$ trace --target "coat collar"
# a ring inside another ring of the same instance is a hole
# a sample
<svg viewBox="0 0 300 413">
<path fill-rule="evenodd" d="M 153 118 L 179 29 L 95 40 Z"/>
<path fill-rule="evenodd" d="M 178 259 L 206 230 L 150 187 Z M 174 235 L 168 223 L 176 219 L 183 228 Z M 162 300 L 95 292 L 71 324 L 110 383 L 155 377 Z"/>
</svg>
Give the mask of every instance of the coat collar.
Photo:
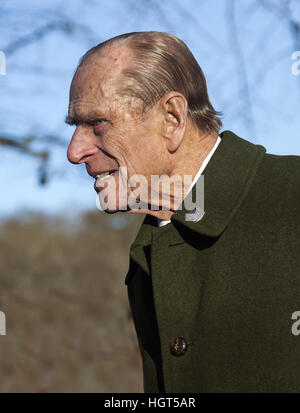
<svg viewBox="0 0 300 413">
<path fill-rule="evenodd" d="M 192 212 L 186 210 L 183 204 L 171 218 L 172 222 L 177 222 L 194 231 L 209 237 L 218 237 L 225 229 L 233 216 L 243 201 L 249 189 L 256 174 L 257 169 L 266 151 L 263 146 L 253 144 L 239 137 L 230 131 L 225 131 L 220 134 L 221 142 L 209 162 L 204 171 L 204 215 L 198 222 L 186 221 L 186 214 Z M 192 191 L 195 200 L 195 185 Z"/>
<path fill-rule="evenodd" d="M 204 171 L 204 216 L 197 222 L 187 221 L 185 215 L 192 212 L 185 209 L 184 203 L 182 203 L 180 208 L 172 215 L 171 220 L 175 225 L 178 223 L 195 232 L 210 237 L 218 237 L 225 229 L 233 216 L 243 201 L 256 174 L 257 169 L 266 151 L 263 146 L 254 144 L 239 137 L 230 131 L 225 131 L 220 134 L 221 141 L 209 162 Z M 146 215 L 135 240 L 131 247 L 131 251 L 139 263 L 143 263 L 143 267 L 148 268 L 147 263 L 144 257 L 144 247 L 151 244 L 152 230 L 156 225 L 156 218 L 150 215 Z M 192 190 L 193 198 L 195 200 L 195 185 Z M 164 230 L 163 226 L 160 230 Z"/>
</svg>

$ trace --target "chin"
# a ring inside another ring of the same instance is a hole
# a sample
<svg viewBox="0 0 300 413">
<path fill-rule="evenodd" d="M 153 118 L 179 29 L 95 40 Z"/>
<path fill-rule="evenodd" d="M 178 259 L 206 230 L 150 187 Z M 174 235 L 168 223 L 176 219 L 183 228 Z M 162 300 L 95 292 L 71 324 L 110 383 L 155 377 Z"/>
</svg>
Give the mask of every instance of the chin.
<svg viewBox="0 0 300 413">
<path fill-rule="evenodd" d="M 103 205 L 102 206 L 100 202 L 101 207 L 101 211 L 105 212 L 109 214 L 113 214 L 119 212 L 129 212 L 130 210 L 130 209 L 127 204 L 121 205 L 121 206 L 117 204 L 117 205 L 114 204 L 112 205 L 107 204 Z"/>
</svg>

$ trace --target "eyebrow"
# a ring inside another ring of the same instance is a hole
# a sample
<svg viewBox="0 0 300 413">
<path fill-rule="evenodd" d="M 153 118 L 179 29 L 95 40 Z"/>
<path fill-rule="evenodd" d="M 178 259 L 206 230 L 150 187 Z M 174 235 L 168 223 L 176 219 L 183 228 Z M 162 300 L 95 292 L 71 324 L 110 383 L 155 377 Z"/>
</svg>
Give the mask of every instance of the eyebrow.
<svg viewBox="0 0 300 413">
<path fill-rule="evenodd" d="M 92 113 L 85 117 L 83 116 L 72 116 L 68 114 L 66 115 L 65 119 L 65 123 L 68 125 L 75 125 L 75 126 L 81 123 L 91 123 L 97 120 L 105 120 L 108 118 L 106 117 L 105 117 L 103 113 L 97 112 L 93 113 Z"/>
<path fill-rule="evenodd" d="M 78 123 L 79 122 L 69 115 L 67 115 L 65 116 L 65 120 L 64 122 L 68 125 L 77 125 Z"/>
</svg>

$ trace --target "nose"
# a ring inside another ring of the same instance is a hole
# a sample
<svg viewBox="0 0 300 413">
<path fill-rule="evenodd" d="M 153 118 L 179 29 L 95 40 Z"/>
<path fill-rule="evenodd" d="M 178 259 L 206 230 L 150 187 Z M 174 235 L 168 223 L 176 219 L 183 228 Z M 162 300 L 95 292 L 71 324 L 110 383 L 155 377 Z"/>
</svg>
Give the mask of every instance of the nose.
<svg viewBox="0 0 300 413">
<path fill-rule="evenodd" d="M 97 146 L 88 132 L 84 127 L 78 126 L 75 131 L 69 144 L 67 151 L 67 157 L 70 162 L 74 164 L 80 164 L 85 162 L 87 158 L 97 152 Z"/>
</svg>

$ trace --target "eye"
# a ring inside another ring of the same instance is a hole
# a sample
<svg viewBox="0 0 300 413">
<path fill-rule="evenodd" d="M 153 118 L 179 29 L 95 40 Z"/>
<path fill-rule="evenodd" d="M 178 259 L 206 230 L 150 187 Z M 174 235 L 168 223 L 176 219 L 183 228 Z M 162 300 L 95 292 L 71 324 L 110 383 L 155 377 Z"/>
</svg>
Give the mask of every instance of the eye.
<svg viewBox="0 0 300 413">
<path fill-rule="evenodd" d="M 94 132 L 96 135 L 99 135 L 103 133 L 105 128 L 105 120 L 103 119 L 98 119 L 93 122 L 93 126 Z"/>
</svg>

